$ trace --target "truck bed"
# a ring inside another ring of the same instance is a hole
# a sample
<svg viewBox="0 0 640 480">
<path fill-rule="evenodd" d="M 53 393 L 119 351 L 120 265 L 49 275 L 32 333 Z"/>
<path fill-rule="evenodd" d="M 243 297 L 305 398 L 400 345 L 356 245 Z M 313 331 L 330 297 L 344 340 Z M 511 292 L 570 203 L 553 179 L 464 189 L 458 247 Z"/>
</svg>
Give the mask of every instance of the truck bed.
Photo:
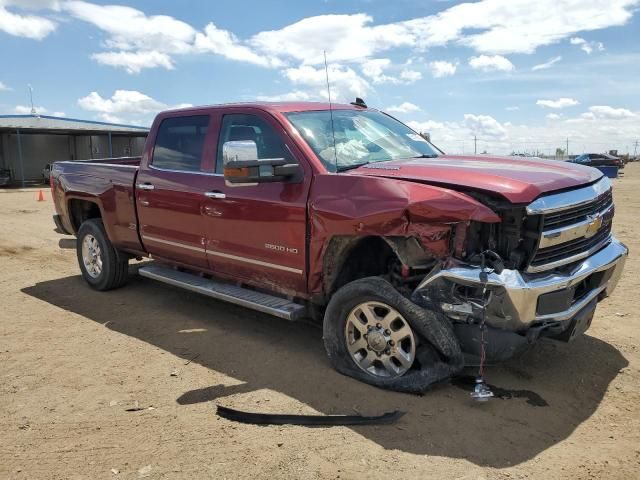
<svg viewBox="0 0 640 480">
<path fill-rule="evenodd" d="M 135 207 L 135 191 L 134 186 L 141 159 L 141 157 L 121 157 L 82 161 L 66 161 L 53 163 L 51 177 L 52 196 L 64 227 L 69 232 L 76 233 L 79 226 L 77 219 L 83 208 L 92 208 L 87 202 L 94 202 L 101 211 L 104 226 L 113 244 L 125 250 L 143 251 L 137 231 L 137 217 Z"/>
</svg>

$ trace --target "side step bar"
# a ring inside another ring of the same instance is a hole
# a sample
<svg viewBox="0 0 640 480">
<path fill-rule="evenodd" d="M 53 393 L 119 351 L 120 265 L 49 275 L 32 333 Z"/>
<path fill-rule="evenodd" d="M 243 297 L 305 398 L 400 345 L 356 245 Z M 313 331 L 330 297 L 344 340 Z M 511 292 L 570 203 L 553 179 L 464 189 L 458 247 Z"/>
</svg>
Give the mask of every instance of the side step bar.
<svg viewBox="0 0 640 480">
<path fill-rule="evenodd" d="M 168 284 L 241 306 L 245 307 L 288 320 L 296 320 L 304 316 L 306 307 L 286 299 L 205 278 L 158 265 L 151 265 L 142 267 L 137 271 L 141 276 L 153 279 Z"/>
</svg>

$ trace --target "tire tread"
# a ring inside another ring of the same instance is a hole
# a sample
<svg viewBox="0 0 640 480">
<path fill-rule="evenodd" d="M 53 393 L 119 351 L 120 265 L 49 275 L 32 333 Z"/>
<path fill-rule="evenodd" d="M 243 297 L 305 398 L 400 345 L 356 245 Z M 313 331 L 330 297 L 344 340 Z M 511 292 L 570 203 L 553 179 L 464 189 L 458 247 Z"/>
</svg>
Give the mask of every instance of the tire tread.
<svg viewBox="0 0 640 480">
<path fill-rule="evenodd" d="M 128 258 L 124 255 L 117 251 L 110 241 L 106 233 L 103 222 L 100 218 L 92 218 L 83 222 L 78 231 L 77 240 L 77 253 L 79 265 L 85 279 L 90 286 L 95 289 L 101 291 L 105 291 L 115 289 L 124 285 L 128 279 Z M 82 259 L 82 239 L 86 233 L 91 233 L 98 241 L 102 250 L 103 262 L 103 268 L 102 275 L 96 279 L 92 278 L 86 273 Z"/>
</svg>

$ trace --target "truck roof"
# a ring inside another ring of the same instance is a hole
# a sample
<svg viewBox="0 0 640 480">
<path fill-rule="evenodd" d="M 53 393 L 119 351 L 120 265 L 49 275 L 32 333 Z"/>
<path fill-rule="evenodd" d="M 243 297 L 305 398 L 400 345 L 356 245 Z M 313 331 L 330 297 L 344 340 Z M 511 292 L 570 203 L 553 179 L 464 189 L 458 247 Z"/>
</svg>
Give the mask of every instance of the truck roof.
<svg viewBox="0 0 640 480">
<path fill-rule="evenodd" d="M 198 106 L 168 110 L 162 113 L 181 112 L 187 111 L 202 112 L 203 110 L 222 109 L 232 107 L 246 107 L 255 108 L 271 112 L 283 113 L 308 111 L 329 110 L 330 106 L 329 102 L 242 102 L 240 103 L 232 103 Z M 361 110 L 365 108 L 348 104 L 336 103 L 332 103 L 331 108 L 335 110 Z"/>
</svg>

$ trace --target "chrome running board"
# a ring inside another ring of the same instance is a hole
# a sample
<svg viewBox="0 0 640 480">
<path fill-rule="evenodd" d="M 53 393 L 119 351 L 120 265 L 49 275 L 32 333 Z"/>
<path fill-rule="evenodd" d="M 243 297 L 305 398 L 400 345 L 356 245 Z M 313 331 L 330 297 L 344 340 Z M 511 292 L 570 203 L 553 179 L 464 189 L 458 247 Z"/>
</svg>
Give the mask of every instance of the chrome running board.
<svg viewBox="0 0 640 480">
<path fill-rule="evenodd" d="M 258 311 L 291 321 L 304 317 L 305 307 L 286 299 L 213 280 L 208 279 L 195 275 L 179 271 L 166 267 L 154 264 L 142 267 L 137 272 L 142 276 L 197 293 Z"/>
</svg>

